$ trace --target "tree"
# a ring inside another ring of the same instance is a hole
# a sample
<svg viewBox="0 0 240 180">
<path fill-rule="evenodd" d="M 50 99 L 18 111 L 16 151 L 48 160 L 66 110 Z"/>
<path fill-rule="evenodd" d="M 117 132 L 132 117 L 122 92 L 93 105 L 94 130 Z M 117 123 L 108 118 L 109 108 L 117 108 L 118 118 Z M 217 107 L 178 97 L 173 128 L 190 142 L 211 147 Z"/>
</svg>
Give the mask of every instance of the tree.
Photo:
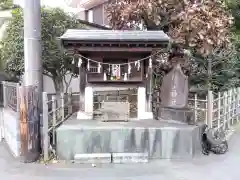
<svg viewBox="0 0 240 180">
<path fill-rule="evenodd" d="M 206 87 L 216 90 L 225 89 L 222 87 L 227 87 L 223 83 L 233 86 L 238 81 L 231 82 L 231 80 L 236 74 L 226 75 L 227 73 L 219 69 L 223 67 L 232 70 L 236 53 L 231 51 L 232 44 L 231 39 L 232 37 L 231 30 L 233 22 L 233 18 L 231 12 L 226 6 L 224 1 L 218 0 L 207 0 L 203 1 L 199 0 L 149 0 L 145 1 L 139 0 L 114 0 L 109 3 L 106 9 L 110 23 L 114 29 L 137 29 L 141 28 L 149 30 L 162 30 L 170 36 L 176 49 L 187 49 L 191 51 L 192 56 L 187 64 L 183 69 L 190 77 L 190 85 L 196 87 L 196 86 L 201 87 L 206 90 Z M 167 72 L 171 69 L 171 65 L 167 63 L 163 64 L 156 64 L 155 70 L 158 71 L 158 75 L 162 77 Z M 208 74 L 207 69 L 212 69 L 213 74 Z M 222 50 L 229 51 L 223 55 L 221 52 Z M 209 68 L 209 63 L 212 67 Z"/>
<path fill-rule="evenodd" d="M 73 16 L 66 14 L 63 10 L 56 8 L 52 9 L 48 8 L 42 8 L 41 19 L 42 50 L 43 70 L 43 74 L 49 76 L 53 80 L 56 92 L 58 93 L 64 91 L 63 86 L 63 82 L 67 83 L 64 79 L 66 75 L 71 71 L 73 77 L 77 71 L 76 64 L 72 64 L 72 59 L 63 52 L 59 46 L 60 45 L 57 39 L 59 37 L 68 29 L 73 28 L 82 27 Z M 24 66 L 24 45 L 23 22 L 23 10 L 19 8 L 12 11 L 13 16 L 8 25 L 5 36 L 1 43 L 1 51 L 2 57 L 0 57 L 6 61 L 6 70 L 11 73 L 19 77 L 23 74 Z"/>
<path fill-rule="evenodd" d="M 13 0 L 0 0 L 0 10 L 5 10 L 10 9 L 14 7 L 13 2 Z"/>
<path fill-rule="evenodd" d="M 232 16 L 226 9 L 224 3 L 219 0 L 207 0 L 203 1 L 199 0 L 147 0 L 115 0 L 110 2 L 106 9 L 110 23 L 114 29 L 137 28 L 141 24 L 148 30 L 164 30 L 180 47 L 187 48 L 192 47 L 205 56 L 212 53 L 216 48 L 228 48 L 230 44 L 231 35 L 230 31 L 233 20 Z"/>
</svg>

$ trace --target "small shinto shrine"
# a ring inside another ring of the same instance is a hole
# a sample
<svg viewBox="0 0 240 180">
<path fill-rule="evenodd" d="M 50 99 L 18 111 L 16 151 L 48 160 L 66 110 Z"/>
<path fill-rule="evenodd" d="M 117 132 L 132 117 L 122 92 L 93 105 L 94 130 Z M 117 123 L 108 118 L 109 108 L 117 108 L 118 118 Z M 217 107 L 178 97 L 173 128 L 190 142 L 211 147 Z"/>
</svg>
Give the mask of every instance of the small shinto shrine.
<svg viewBox="0 0 240 180">
<path fill-rule="evenodd" d="M 138 155 L 138 162 L 145 162 L 149 159 L 174 159 L 191 158 L 201 153 L 201 135 L 199 126 L 195 124 L 191 124 L 193 115 L 192 110 L 187 107 L 188 103 L 188 77 L 183 74 L 178 57 L 174 56 L 177 60 L 171 59 L 173 68 L 163 79 L 159 95 L 162 101 L 159 107 L 157 119 L 154 119 L 151 104 L 152 86 L 153 82 L 152 77 L 155 55 L 162 53 L 166 53 L 170 38 L 163 31 L 124 31 L 102 30 L 67 30 L 66 34 L 60 37 L 61 44 L 67 53 L 72 54 L 74 64 L 79 67 L 80 81 L 80 107 L 78 113 L 72 116 L 57 129 L 57 156 L 62 160 L 71 160 L 85 162 L 84 156 L 90 153 L 89 157 L 99 156 L 94 161 L 102 158 L 109 163 L 119 163 L 128 161 L 137 162 L 136 157 Z M 129 95 L 130 93 L 135 93 L 128 90 L 132 88 L 136 91 L 136 99 L 134 99 L 137 113 L 135 118 L 130 118 L 128 113 L 134 104 L 129 105 L 129 99 L 122 98 L 117 92 L 116 94 L 117 99 L 99 98 L 99 106 L 95 104 L 96 100 L 95 95 L 96 92 L 108 93 L 110 91 L 128 91 Z M 99 110 L 99 120 L 94 117 Z"/>
<path fill-rule="evenodd" d="M 94 112 L 94 91 L 101 90 L 121 90 L 132 88 L 137 89 L 137 100 L 136 105 L 137 113 L 137 119 L 152 119 L 153 115 L 151 111 L 151 94 L 152 84 L 151 80 L 152 76 L 151 72 L 153 55 L 159 54 L 160 50 L 165 51 L 169 43 L 169 38 L 163 31 L 130 31 L 96 30 L 76 30 L 68 29 L 64 35 L 60 37 L 61 43 L 65 50 L 73 55 L 73 62 L 79 67 L 80 81 L 80 110 L 78 114 L 78 119 L 92 119 Z M 124 109 L 126 114 L 130 107 L 127 101 L 124 108 L 123 102 L 109 102 L 109 100 L 104 99 L 101 103 L 102 109 L 110 109 L 106 107 L 113 107 L 110 111 L 120 111 Z M 121 119 L 125 117 L 120 116 L 116 116 Z M 117 104 L 119 105 L 114 108 L 113 106 Z M 113 116 L 108 118 L 114 118 Z"/>
</svg>

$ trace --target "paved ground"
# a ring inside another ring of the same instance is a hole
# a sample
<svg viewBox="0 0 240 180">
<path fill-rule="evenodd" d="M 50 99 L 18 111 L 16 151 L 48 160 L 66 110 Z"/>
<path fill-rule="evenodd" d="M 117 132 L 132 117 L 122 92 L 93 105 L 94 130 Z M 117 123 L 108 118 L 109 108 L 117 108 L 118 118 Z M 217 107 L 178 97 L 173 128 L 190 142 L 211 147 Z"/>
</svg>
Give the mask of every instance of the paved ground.
<svg viewBox="0 0 240 180">
<path fill-rule="evenodd" d="M 76 180 L 141 180 L 205 180 L 240 180 L 240 167 L 239 169 L 240 161 L 240 127 L 230 140 L 230 151 L 225 155 L 214 155 L 197 157 L 193 160 L 185 161 L 173 161 L 161 160 L 147 164 L 140 164 L 105 166 L 92 168 L 91 165 L 61 164 L 55 164 L 46 166 L 38 164 L 23 164 L 13 159 L 5 148 L 3 144 L 0 143 L 0 178 L 4 180 L 55 180 L 69 180 L 67 179 Z"/>
</svg>

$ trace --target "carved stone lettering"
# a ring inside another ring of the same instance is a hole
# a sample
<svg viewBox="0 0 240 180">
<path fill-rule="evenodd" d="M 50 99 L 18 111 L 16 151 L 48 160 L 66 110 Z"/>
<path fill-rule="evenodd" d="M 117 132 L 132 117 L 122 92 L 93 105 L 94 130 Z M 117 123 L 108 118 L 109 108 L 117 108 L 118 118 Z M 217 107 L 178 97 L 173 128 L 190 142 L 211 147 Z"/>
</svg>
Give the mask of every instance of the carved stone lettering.
<svg viewBox="0 0 240 180">
<path fill-rule="evenodd" d="M 188 94 L 188 77 L 184 75 L 181 69 L 180 64 L 176 64 L 172 70 L 163 78 L 163 82 L 162 82 L 160 98 L 161 98 L 161 105 L 162 107 L 177 108 L 183 108 L 187 106 Z"/>
</svg>

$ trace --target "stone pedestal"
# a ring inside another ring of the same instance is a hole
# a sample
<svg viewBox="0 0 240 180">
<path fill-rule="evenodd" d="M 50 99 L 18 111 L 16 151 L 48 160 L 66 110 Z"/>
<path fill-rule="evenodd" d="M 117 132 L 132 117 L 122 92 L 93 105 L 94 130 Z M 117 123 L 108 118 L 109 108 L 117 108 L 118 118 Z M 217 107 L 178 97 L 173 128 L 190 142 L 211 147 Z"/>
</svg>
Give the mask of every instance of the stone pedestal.
<svg viewBox="0 0 240 180">
<path fill-rule="evenodd" d="M 170 123 L 164 121 L 148 120 L 142 120 L 118 123 L 120 122 L 109 122 L 109 123 L 97 121 L 86 120 L 81 121 L 72 119 L 63 123 L 57 130 L 57 154 L 60 160 L 72 160 L 76 159 L 76 156 L 85 156 L 93 153 L 89 159 L 94 158 L 98 153 L 98 159 L 110 157 L 107 154 L 111 153 L 113 163 L 119 163 L 120 158 L 125 161 L 127 158 L 132 160 L 137 158 L 134 154 L 138 156 L 141 159 L 145 158 L 154 159 L 191 159 L 201 154 L 201 128 L 198 126 L 188 125 L 184 124 Z"/>
<path fill-rule="evenodd" d="M 175 122 L 191 124 L 194 124 L 194 113 L 191 109 L 187 108 L 160 108 L 158 117 L 160 117 L 160 120 Z"/>
</svg>

